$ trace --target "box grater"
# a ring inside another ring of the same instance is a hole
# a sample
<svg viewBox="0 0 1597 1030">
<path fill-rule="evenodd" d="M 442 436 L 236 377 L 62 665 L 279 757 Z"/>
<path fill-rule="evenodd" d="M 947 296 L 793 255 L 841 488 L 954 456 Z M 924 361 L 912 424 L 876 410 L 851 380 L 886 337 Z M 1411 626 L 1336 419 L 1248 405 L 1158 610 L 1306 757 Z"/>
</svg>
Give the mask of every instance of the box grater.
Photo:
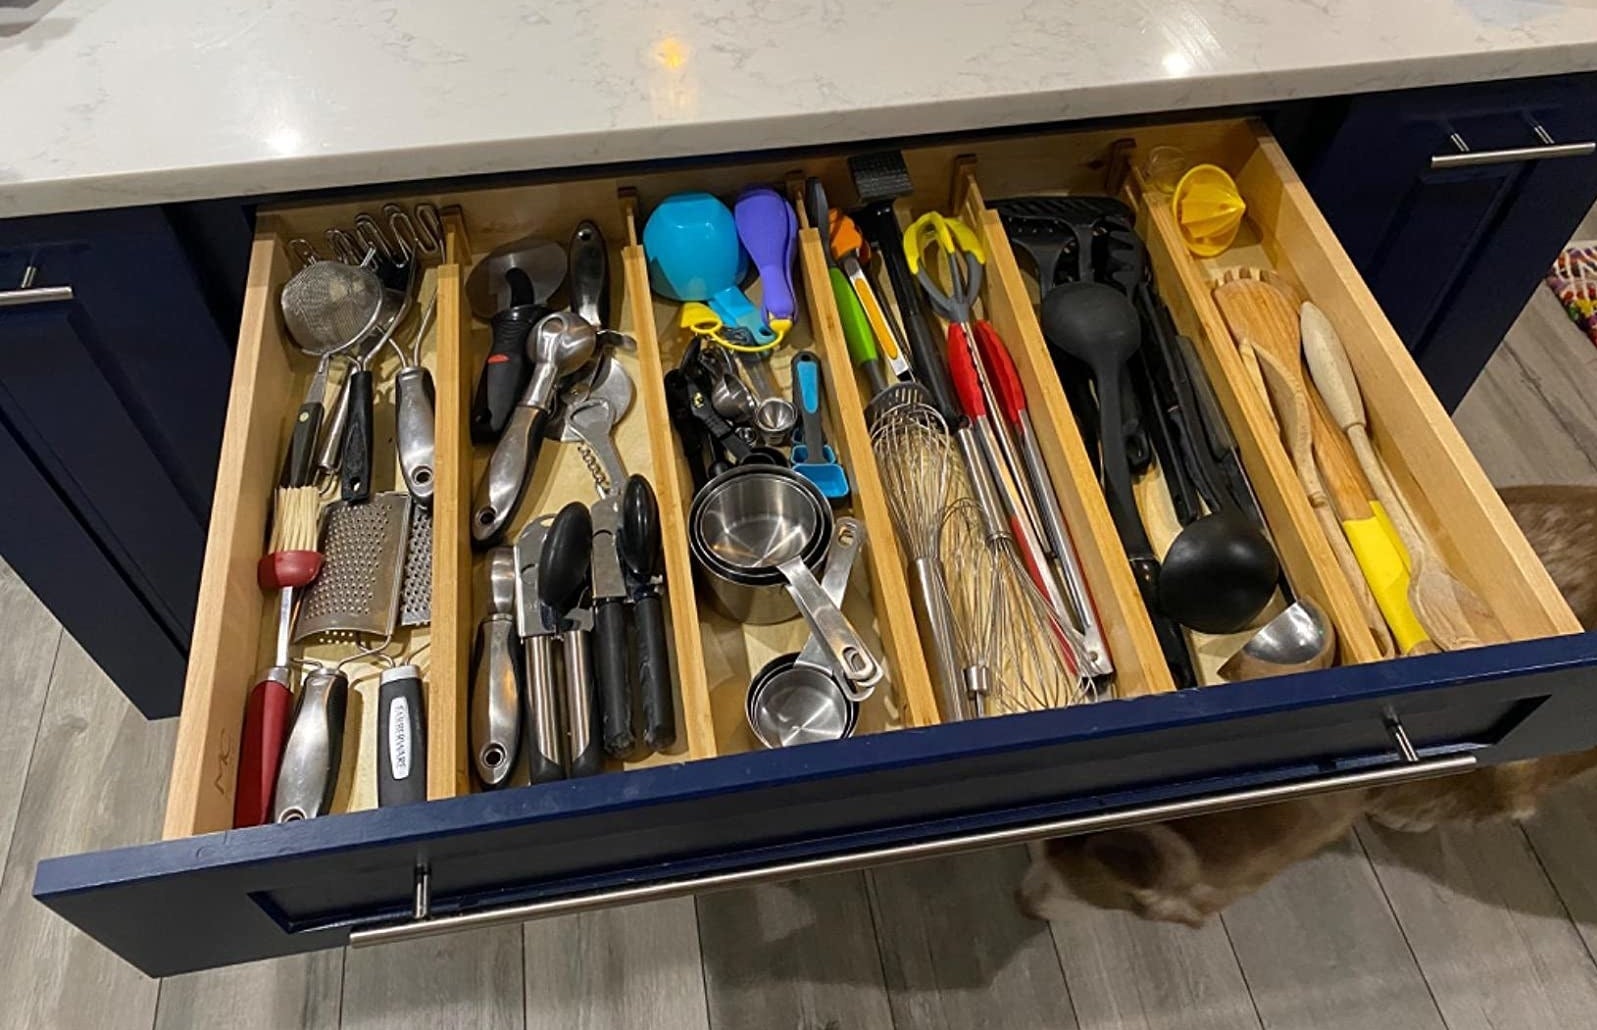
<svg viewBox="0 0 1597 1030">
<path fill-rule="evenodd" d="M 333 503 L 327 508 L 322 531 L 323 568 L 305 593 L 298 615 L 294 638 L 296 643 L 320 636 L 330 639 L 347 639 L 355 636 L 387 639 L 394 630 L 400 601 L 403 569 L 410 527 L 411 499 L 405 491 L 374 495 L 367 504 Z"/>
<path fill-rule="evenodd" d="M 413 504 L 408 540 L 404 562 L 398 623 L 402 627 L 424 626 L 430 623 L 431 613 L 433 519 L 429 508 Z"/>
</svg>

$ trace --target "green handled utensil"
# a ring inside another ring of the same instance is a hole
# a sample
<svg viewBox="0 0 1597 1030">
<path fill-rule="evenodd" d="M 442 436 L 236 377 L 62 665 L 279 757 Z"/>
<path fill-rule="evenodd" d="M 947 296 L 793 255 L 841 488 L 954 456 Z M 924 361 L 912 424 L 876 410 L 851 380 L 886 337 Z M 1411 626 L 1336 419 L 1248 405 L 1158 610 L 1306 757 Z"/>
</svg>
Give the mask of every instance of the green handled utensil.
<svg viewBox="0 0 1597 1030">
<path fill-rule="evenodd" d="M 828 274 L 851 360 L 866 373 L 873 396 L 887 389 L 888 383 L 878 352 L 876 339 L 864 310 L 847 276 L 837 264 L 831 253 L 829 239 L 829 207 L 823 185 L 818 178 L 812 177 L 806 180 L 806 207 L 809 220 L 821 235 L 822 248 L 828 264 Z"/>
</svg>

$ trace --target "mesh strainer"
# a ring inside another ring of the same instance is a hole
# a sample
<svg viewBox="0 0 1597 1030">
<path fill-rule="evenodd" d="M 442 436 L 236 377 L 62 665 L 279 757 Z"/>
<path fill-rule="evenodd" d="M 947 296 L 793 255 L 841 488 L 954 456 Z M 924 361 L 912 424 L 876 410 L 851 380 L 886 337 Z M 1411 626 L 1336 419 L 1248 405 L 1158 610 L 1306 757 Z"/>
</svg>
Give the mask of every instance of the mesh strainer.
<svg viewBox="0 0 1597 1030">
<path fill-rule="evenodd" d="M 384 322 L 388 301 L 379 278 L 370 269 L 334 261 L 318 261 L 295 274 L 283 287 L 280 302 L 285 322 L 295 342 L 303 351 L 314 356 L 329 355 L 364 337 Z"/>
</svg>

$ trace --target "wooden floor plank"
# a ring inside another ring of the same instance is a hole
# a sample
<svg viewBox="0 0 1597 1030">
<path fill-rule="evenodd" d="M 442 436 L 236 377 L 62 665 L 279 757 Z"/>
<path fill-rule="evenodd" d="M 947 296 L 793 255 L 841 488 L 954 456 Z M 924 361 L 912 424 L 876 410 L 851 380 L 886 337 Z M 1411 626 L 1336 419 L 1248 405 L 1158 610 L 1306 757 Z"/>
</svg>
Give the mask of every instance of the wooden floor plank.
<svg viewBox="0 0 1597 1030">
<path fill-rule="evenodd" d="M 1364 852 L 1351 838 L 1290 869 L 1255 894 L 1236 902 L 1222 917 L 1265 1030 L 1368 1030 L 1379 1027 L 1441 1030 L 1445 1025 Z"/>
<path fill-rule="evenodd" d="M 1543 800 L 1536 815 L 1523 824 L 1523 829 L 1556 892 L 1591 954 L 1597 955 L 1597 876 L 1593 875 L 1594 858 L 1597 854 L 1597 780 L 1588 777 L 1555 791 Z"/>
<path fill-rule="evenodd" d="M 866 876 L 887 989 L 897 1030 L 958 1030 L 985 1025 L 1015 1030 L 1076 1027 L 1070 998 L 1047 925 L 1020 915 L 1013 894 L 1028 861 L 1023 848 L 1009 848 L 872 870 Z"/>
<path fill-rule="evenodd" d="M 527 1030 L 606 1030 L 623 1027 L 648 1027 L 652 1030 L 707 1030 L 709 1023 L 694 900 L 683 898 L 531 922 L 524 925 L 526 1018 Z"/>
<path fill-rule="evenodd" d="M 339 1027 L 343 955 L 335 950 L 183 975 L 162 980 L 155 1020 L 156 1030 L 181 1030 L 198 1027 L 226 1027 L 230 1030 L 290 1030 L 320 1030 Z"/>
<path fill-rule="evenodd" d="M 875 941 L 866 886 L 862 874 L 850 873 L 809 879 L 781 885 L 710 894 L 696 899 L 710 1021 L 717 1030 L 788 1027 L 872 1030 L 893 1026 L 893 1017 Z"/>
<path fill-rule="evenodd" d="M 1521 830 L 1513 823 L 1413 834 L 1362 826 L 1358 832 L 1449 1030 L 1484 1030 L 1508 1026 L 1532 1030 L 1582 1025 L 1597 1011 L 1597 968 Z"/>
<path fill-rule="evenodd" d="M 451 1030 L 462 1026 L 490 1030 L 519 1030 L 525 1026 L 522 931 L 520 926 L 508 926 L 346 951 L 342 991 L 341 1026 L 374 1030 Z"/>
<path fill-rule="evenodd" d="M 1142 919 L 1125 912 L 1100 910 L 1073 899 L 1064 902 L 1065 916 L 1049 924 L 1081 1030 L 1243 1030 L 1261 1025 L 1223 924 L 1213 918 L 1200 929 Z"/>
<path fill-rule="evenodd" d="M 37 903 L 30 894 L 34 869 L 39 858 L 148 842 L 157 838 L 175 732 L 174 722 L 146 722 L 71 638 L 63 635 L 31 759 L 0 888 L 0 923 L 6 939 L 23 945 L 9 948 L 0 968 L 0 1007 L 6 1025 L 22 1027 L 86 1027 L 147 1028 L 153 1024 L 158 984 Z"/>
<path fill-rule="evenodd" d="M 5 643 L 0 649 L 0 699 L 4 700 L 7 717 L 0 721 L 0 863 L 8 852 L 54 663 L 62 634 L 58 623 L 9 566 L 0 560 L 0 627 L 4 627 Z"/>
</svg>

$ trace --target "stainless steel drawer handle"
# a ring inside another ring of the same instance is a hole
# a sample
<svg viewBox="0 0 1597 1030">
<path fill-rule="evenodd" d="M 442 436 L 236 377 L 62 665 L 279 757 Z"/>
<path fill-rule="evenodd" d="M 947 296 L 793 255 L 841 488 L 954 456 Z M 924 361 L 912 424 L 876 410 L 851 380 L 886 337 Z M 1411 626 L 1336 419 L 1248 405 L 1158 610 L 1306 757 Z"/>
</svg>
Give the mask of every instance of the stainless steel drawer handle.
<svg viewBox="0 0 1597 1030">
<path fill-rule="evenodd" d="M 21 307 L 31 305 L 65 301 L 72 301 L 74 294 L 71 286 L 52 286 L 0 291 L 0 308 Z"/>
<path fill-rule="evenodd" d="M 1539 141 L 1538 145 L 1482 151 L 1472 151 L 1459 132 L 1450 133 L 1449 140 L 1456 150 L 1452 153 L 1433 155 L 1430 160 L 1430 167 L 1433 171 L 1507 163 L 1587 156 L 1597 152 L 1597 141 L 1558 143 L 1542 125 L 1533 122 L 1532 131 Z"/>
<path fill-rule="evenodd" d="M 415 903 L 416 918 L 400 923 L 352 930 L 348 944 L 357 948 L 576 913 L 612 906 L 667 899 L 966 852 L 1048 838 L 1114 829 L 1136 824 L 1242 808 L 1343 790 L 1384 786 L 1468 771 L 1477 765 L 1473 753 L 1422 760 L 1403 757 L 1396 763 L 1369 769 L 1191 799 L 1071 817 L 953 837 L 902 844 L 773 865 L 549 899 L 428 919 L 430 876 L 425 866 L 418 870 Z"/>
</svg>

